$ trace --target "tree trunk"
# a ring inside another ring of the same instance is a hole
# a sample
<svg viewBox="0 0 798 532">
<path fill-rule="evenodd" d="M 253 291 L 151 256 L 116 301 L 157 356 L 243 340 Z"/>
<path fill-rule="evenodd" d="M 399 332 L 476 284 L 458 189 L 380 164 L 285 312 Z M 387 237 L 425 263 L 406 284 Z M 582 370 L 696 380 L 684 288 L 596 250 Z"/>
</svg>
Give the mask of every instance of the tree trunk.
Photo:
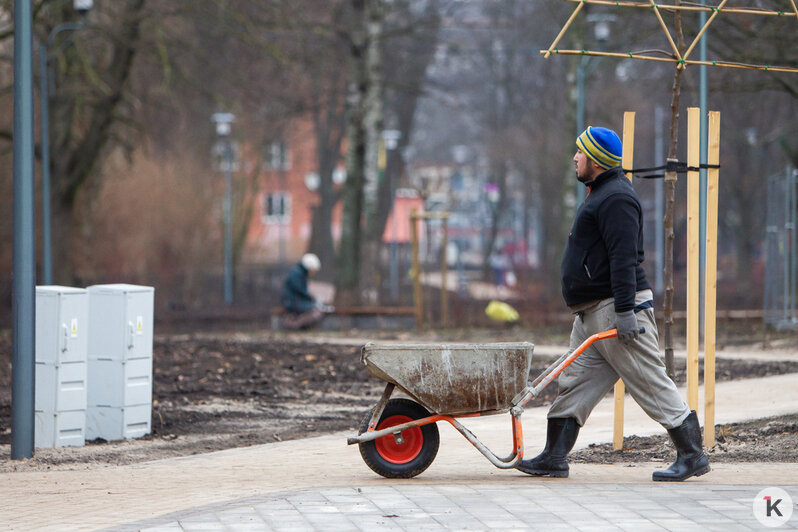
<svg viewBox="0 0 798 532">
<path fill-rule="evenodd" d="M 496 245 L 500 225 L 508 203 L 506 190 L 507 170 L 506 164 L 502 162 L 498 164 L 495 169 L 494 178 L 495 183 L 498 187 L 498 191 L 499 197 L 497 202 L 492 206 L 489 233 L 486 245 L 483 250 L 482 263 L 482 276 L 484 281 L 490 280 L 491 269 L 490 258 Z"/>
<path fill-rule="evenodd" d="M 330 280 L 335 279 L 337 269 L 332 229 L 332 219 L 333 211 L 340 197 L 333 188 L 332 176 L 340 157 L 342 141 L 346 125 L 344 112 L 345 108 L 343 101 L 346 91 L 336 74 L 328 83 L 325 98 L 320 97 L 323 91 L 317 86 L 314 92 L 314 101 L 327 101 L 327 107 L 323 109 L 316 103 L 313 104 L 312 119 L 313 117 L 320 182 L 318 191 L 319 203 L 313 207 L 310 239 L 307 249 L 319 257 L 323 267 L 319 279 Z"/>
<path fill-rule="evenodd" d="M 62 284 L 75 284 L 75 272 L 74 251 L 78 244 L 75 233 L 76 198 L 97 164 L 110 137 L 110 130 L 117 118 L 116 113 L 130 76 L 133 60 L 138 49 L 140 27 L 145 0 L 128 0 L 120 16 L 119 32 L 115 37 L 107 72 L 103 78 L 105 92 L 93 105 L 85 125 L 83 115 L 87 112 L 78 113 L 76 99 L 68 92 L 72 79 L 79 74 L 76 66 L 80 61 L 73 46 L 65 49 L 61 68 L 55 71 L 56 89 L 61 85 L 64 90 L 53 95 L 50 103 L 51 123 L 52 168 L 51 173 L 53 196 L 53 266 L 55 282 Z"/>
<path fill-rule="evenodd" d="M 377 265 L 381 232 L 375 223 L 378 206 L 378 192 L 381 179 L 379 166 L 381 133 L 383 128 L 382 42 L 383 20 L 384 12 L 381 0 L 372 0 L 368 3 L 367 18 L 367 29 L 366 74 L 368 79 L 365 106 L 366 149 L 365 154 L 365 207 L 364 220 L 366 224 L 366 232 L 360 256 L 360 298 L 367 297 L 369 304 L 376 304 L 379 278 Z"/>
<path fill-rule="evenodd" d="M 349 106 L 346 130 L 348 145 L 346 166 L 347 170 L 347 178 L 343 192 L 344 207 L 342 225 L 342 232 L 336 276 L 336 300 L 339 305 L 350 305 L 358 303 L 360 299 L 359 288 L 362 239 L 362 229 L 361 220 L 364 213 L 364 187 L 366 179 L 367 152 L 368 144 L 366 120 L 367 120 L 370 87 L 369 66 L 369 15 L 371 4 L 376 0 L 351 0 L 351 24 L 348 37 L 350 42 L 349 69 L 350 73 L 348 102 Z"/>
<path fill-rule="evenodd" d="M 384 51 L 393 48 L 407 48 L 413 51 L 401 53 L 395 50 L 394 54 L 386 53 L 391 69 L 384 69 L 386 76 L 386 93 L 390 87 L 392 98 L 385 97 L 386 107 L 392 110 L 396 119 L 396 124 L 388 124 L 397 128 L 400 134 L 396 148 L 386 152 L 386 168 L 378 190 L 378 202 L 372 224 L 374 229 L 373 234 L 379 239 L 383 233 L 393 205 L 393 199 L 403 168 L 402 150 L 409 144 L 418 102 L 426 76 L 426 72 L 434 54 L 440 22 L 440 17 L 436 5 L 432 1 L 418 19 L 424 21 L 423 32 L 415 29 L 408 35 L 394 38 L 389 42 L 385 38 Z M 407 12 L 406 17 L 413 16 Z"/>
<path fill-rule="evenodd" d="M 677 176 L 675 171 L 666 172 L 665 182 L 666 186 L 666 204 L 664 224 L 665 240 L 664 274 L 665 290 L 664 313 L 664 340 L 666 372 L 673 379 L 675 375 L 674 370 L 673 345 L 673 297 L 674 293 L 673 274 L 674 214 L 675 189 Z M 680 93 L 683 69 L 681 64 L 677 64 L 674 75 L 672 90 L 670 135 L 668 159 L 673 161 L 677 160 L 679 106 Z M 678 49 L 683 55 L 685 48 L 685 44 L 681 21 L 680 12 L 676 11 L 674 15 Z M 680 0 L 676 0 L 676 5 L 681 4 Z"/>
</svg>

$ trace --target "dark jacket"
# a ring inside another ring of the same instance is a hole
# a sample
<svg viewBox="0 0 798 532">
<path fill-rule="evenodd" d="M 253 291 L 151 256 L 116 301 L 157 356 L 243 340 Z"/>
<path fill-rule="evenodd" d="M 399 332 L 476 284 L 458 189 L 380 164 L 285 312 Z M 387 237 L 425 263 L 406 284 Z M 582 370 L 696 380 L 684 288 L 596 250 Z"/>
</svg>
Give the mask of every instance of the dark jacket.
<svg viewBox="0 0 798 532">
<path fill-rule="evenodd" d="M 566 304 L 570 307 L 595 300 L 614 297 L 616 313 L 635 309 L 634 299 L 637 291 L 650 288 L 642 264 L 644 259 L 643 242 L 643 217 L 641 207 L 634 188 L 618 166 L 604 172 L 587 184 L 589 188 L 588 195 L 578 210 L 568 240 L 561 265 L 562 291 Z"/>
<path fill-rule="evenodd" d="M 315 305 L 315 300 L 308 290 L 308 271 L 300 264 L 296 264 L 289 272 L 282 288 L 281 299 L 281 303 L 283 307 L 287 312 L 299 314 L 312 310 Z"/>
</svg>

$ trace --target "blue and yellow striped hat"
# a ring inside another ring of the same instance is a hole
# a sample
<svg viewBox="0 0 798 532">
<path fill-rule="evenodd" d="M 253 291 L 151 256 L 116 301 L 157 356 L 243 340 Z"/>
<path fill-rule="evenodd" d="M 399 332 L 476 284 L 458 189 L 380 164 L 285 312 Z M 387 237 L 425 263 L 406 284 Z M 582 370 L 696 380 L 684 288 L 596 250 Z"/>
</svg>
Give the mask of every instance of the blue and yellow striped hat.
<svg viewBox="0 0 798 532">
<path fill-rule="evenodd" d="M 621 164 L 622 156 L 622 142 L 616 133 L 611 129 L 600 127 L 589 127 L 576 139 L 576 145 L 581 151 L 602 168 L 607 169 Z"/>
</svg>

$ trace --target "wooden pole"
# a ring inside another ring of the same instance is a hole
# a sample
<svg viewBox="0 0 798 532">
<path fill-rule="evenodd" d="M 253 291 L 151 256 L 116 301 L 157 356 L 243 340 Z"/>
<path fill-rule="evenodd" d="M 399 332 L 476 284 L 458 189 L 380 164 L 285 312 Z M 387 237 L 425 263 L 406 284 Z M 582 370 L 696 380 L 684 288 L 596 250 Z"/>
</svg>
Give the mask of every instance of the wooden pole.
<svg viewBox="0 0 798 532">
<path fill-rule="evenodd" d="M 419 216 L 416 210 L 412 210 L 410 217 L 411 231 L 412 273 L 413 282 L 415 315 L 416 327 L 418 329 L 422 328 L 423 318 L 423 305 L 421 284 L 420 277 L 421 277 L 419 255 L 418 227 L 417 229 Z"/>
<path fill-rule="evenodd" d="M 441 219 L 442 234 L 441 255 L 441 323 L 442 327 L 446 327 L 448 324 L 448 296 L 447 277 L 448 271 L 447 256 L 448 234 L 448 218 L 445 217 Z"/>
<path fill-rule="evenodd" d="M 623 138 L 622 168 L 631 170 L 633 166 L 634 133 L 635 125 L 635 112 L 625 112 L 624 115 Z M 626 177 L 633 183 L 633 173 L 630 171 L 626 173 Z"/>
<path fill-rule="evenodd" d="M 623 448 L 624 403 L 625 387 L 623 382 L 620 378 L 616 383 L 614 389 L 614 419 L 613 442 L 613 449 L 618 450 Z M 634 134 L 635 118 L 635 112 L 624 112 L 623 140 L 622 168 L 630 170 L 633 166 Z M 630 171 L 625 174 L 631 182 L 634 176 Z"/>
<path fill-rule="evenodd" d="M 725 13 L 787 17 L 791 18 L 798 16 L 798 8 L 795 14 L 782 11 L 770 10 L 756 8 L 734 7 L 723 7 L 721 12 Z M 573 3 L 600 5 L 615 7 L 629 7 L 649 9 L 655 8 L 651 3 L 626 1 L 608 0 L 566 0 Z M 720 7 L 705 6 L 699 5 L 685 5 L 663 4 L 657 3 L 655 7 L 659 10 L 670 11 L 693 11 L 697 12 L 702 11 L 706 12 L 721 11 Z M 795 6 L 794 0 L 789 1 Z"/>
<path fill-rule="evenodd" d="M 687 403 L 691 410 L 697 410 L 698 404 L 698 361 L 699 339 L 699 229 L 699 172 L 698 168 L 700 163 L 699 151 L 700 143 L 700 108 L 690 107 L 688 111 L 688 151 L 687 196 L 687 278 L 686 333 L 687 355 Z"/>
<path fill-rule="evenodd" d="M 704 309 L 704 344 L 705 348 L 704 379 L 705 416 L 704 421 L 704 443 L 706 447 L 712 447 L 715 443 L 715 362 L 716 340 L 716 297 L 717 263 L 718 205 L 719 185 L 719 168 L 709 168 L 707 172 L 706 247 Z M 720 112 L 713 111 L 709 113 L 708 138 L 708 153 L 707 164 L 712 165 L 719 165 Z"/>
<path fill-rule="evenodd" d="M 687 59 L 690 54 L 698 43 L 703 35 L 725 4 L 726 4 L 727 0 L 722 0 L 716 10 L 714 10 L 712 14 L 696 36 L 691 44 L 683 56 L 683 59 Z"/>
<path fill-rule="evenodd" d="M 683 59 L 676 44 L 673 39 L 664 21 L 654 0 L 650 0 L 651 5 L 663 31 L 664 32 L 676 58 L 679 60 Z"/>
<path fill-rule="evenodd" d="M 549 47 L 544 56 L 544 58 L 548 58 L 553 50 L 557 45 L 567 30 L 570 26 L 577 15 L 583 7 L 584 3 L 579 3 L 576 7 L 567 21 L 555 39 Z"/>
<path fill-rule="evenodd" d="M 563 49 L 556 50 L 540 50 L 540 54 L 547 57 L 550 52 L 559 55 L 573 55 L 603 57 L 610 57 L 624 59 L 635 59 L 671 63 L 681 63 L 685 66 L 701 65 L 719 67 L 775 72 L 798 73 L 798 68 L 781 66 L 748 64 L 736 62 L 717 60 L 708 61 L 692 60 L 680 60 L 669 56 L 655 57 L 632 52 L 608 52 L 585 50 Z M 667 53 L 662 51 L 653 50 L 645 53 L 652 53 L 654 52 Z"/>
</svg>

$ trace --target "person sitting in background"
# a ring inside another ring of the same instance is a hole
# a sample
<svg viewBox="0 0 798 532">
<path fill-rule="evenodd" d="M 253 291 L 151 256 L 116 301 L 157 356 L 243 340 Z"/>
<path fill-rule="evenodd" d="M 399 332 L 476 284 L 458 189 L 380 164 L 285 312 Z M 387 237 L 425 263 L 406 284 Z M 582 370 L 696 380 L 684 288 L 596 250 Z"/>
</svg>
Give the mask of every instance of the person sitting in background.
<svg viewBox="0 0 798 532">
<path fill-rule="evenodd" d="M 308 279 L 319 271 L 321 267 L 320 259 L 314 254 L 308 253 L 303 256 L 300 262 L 290 269 L 282 288 L 281 297 L 281 304 L 286 313 L 283 319 L 283 327 L 290 329 L 302 329 L 310 327 L 321 321 L 325 313 L 333 311 L 332 307 L 317 301 L 310 293 L 308 289 Z"/>
</svg>

